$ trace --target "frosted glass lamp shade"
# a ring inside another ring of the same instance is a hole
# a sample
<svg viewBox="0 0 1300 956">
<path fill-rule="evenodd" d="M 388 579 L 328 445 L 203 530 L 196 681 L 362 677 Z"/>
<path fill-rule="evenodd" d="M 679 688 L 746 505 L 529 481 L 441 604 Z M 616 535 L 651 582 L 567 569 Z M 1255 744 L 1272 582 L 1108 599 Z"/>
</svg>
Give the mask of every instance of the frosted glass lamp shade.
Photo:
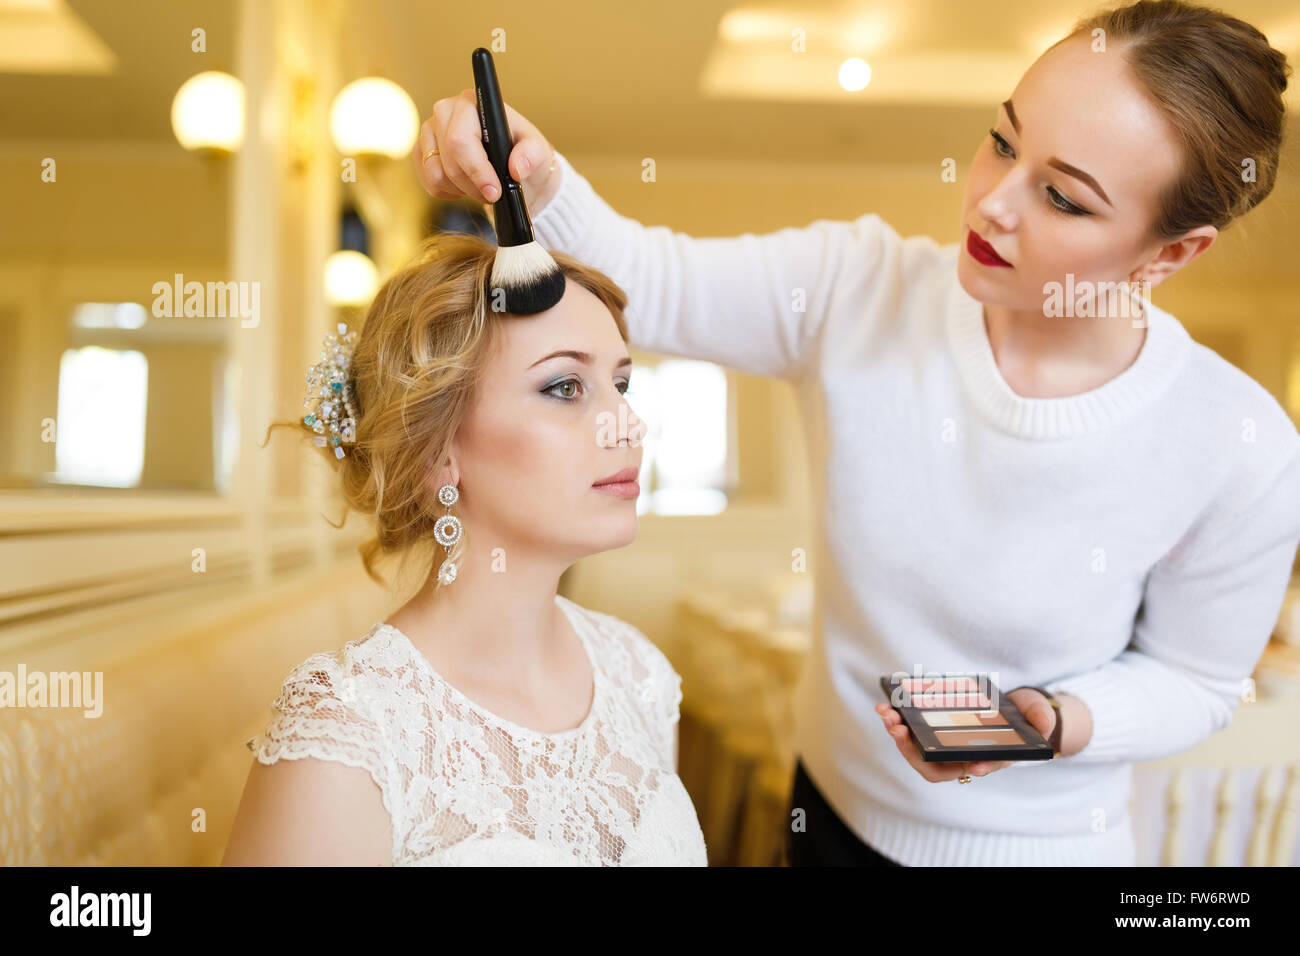
<svg viewBox="0 0 1300 956">
<path fill-rule="evenodd" d="M 217 70 L 196 74 L 181 85 L 174 97 L 171 112 L 172 129 L 179 143 L 187 150 L 214 150 L 228 154 L 238 150 L 243 140 L 245 116 L 243 84 L 235 77 Z"/>
<path fill-rule="evenodd" d="M 331 104 L 329 121 L 331 138 L 338 152 L 343 156 L 380 155 L 398 159 L 409 155 L 417 137 L 420 121 L 416 106 L 406 91 L 392 81 L 378 77 L 366 77 L 348 84 L 336 96 Z"/>
<path fill-rule="evenodd" d="M 333 252 L 326 262 L 325 281 L 326 299 L 331 306 L 362 306 L 367 304 L 373 296 L 378 285 L 378 271 L 373 261 L 362 253 L 350 249 Z"/>
</svg>

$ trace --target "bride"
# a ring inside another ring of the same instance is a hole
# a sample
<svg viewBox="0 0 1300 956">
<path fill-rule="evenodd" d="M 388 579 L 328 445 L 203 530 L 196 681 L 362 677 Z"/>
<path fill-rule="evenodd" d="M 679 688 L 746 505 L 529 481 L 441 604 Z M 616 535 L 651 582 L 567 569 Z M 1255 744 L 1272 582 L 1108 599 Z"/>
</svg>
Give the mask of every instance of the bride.
<svg viewBox="0 0 1300 956">
<path fill-rule="evenodd" d="M 632 624 L 580 606 L 556 593 L 561 574 L 581 557 L 630 544 L 638 531 L 635 479 L 641 464 L 639 435 L 620 434 L 609 422 L 637 421 L 623 407 L 630 373 L 623 293 L 610 279 L 560 252 L 554 256 L 567 278 L 563 300 L 547 312 L 523 317 L 492 312 L 486 292 L 496 247 L 472 236 L 440 235 L 427 239 L 414 259 L 379 288 L 361 331 L 327 336 L 327 351 L 309 376 L 309 395 L 326 395 L 317 412 L 292 425 L 318 446 L 337 470 L 348 506 L 376 517 L 378 535 L 361 547 L 368 575 L 380 555 L 399 554 L 403 564 L 432 551 L 426 583 L 407 604 L 338 650 L 315 653 L 288 672 L 264 730 L 246 743 L 255 755 L 222 865 L 706 865 L 705 846 L 693 805 L 676 772 L 680 679 L 662 652 Z"/>
</svg>

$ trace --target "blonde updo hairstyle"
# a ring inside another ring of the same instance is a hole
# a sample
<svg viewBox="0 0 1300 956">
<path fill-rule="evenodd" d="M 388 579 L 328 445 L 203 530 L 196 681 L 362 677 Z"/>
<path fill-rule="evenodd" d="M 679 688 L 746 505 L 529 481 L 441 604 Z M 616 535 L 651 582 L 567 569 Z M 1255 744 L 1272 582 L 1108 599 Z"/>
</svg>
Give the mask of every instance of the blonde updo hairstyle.
<svg viewBox="0 0 1300 956">
<path fill-rule="evenodd" d="M 399 578 L 413 557 L 426 556 L 419 565 L 425 573 L 439 566 L 445 554 L 433 535 L 434 522 L 447 511 L 438 499 L 437 483 L 455 435 L 471 409 L 479 380 L 496 347 L 502 324 L 518 318 L 493 309 L 489 282 L 498 246 L 471 235 L 441 232 L 424 240 L 411 260 L 382 284 L 372 301 L 360 329 L 351 365 L 351 383 L 356 419 L 356 443 L 343 446 L 345 457 L 337 458 L 332 447 L 314 445 L 317 433 L 300 418 L 295 422 L 274 422 L 267 430 L 283 426 L 300 432 L 304 441 L 323 456 L 337 474 L 346 508 L 373 517 L 378 532 L 358 548 L 368 577 L 388 587 L 375 568 L 381 558 L 400 555 Z M 626 343 L 625 294 L 613 280 L 562 252 L 550 252 L 567 279 L 587 289 L 607 307 Z M 463 523 L 463 534 L 448 556 L 460 567 L 474 530 Z M 460 487 L 460 502 L 470 500 L 474 490 Z"/>
</svg>

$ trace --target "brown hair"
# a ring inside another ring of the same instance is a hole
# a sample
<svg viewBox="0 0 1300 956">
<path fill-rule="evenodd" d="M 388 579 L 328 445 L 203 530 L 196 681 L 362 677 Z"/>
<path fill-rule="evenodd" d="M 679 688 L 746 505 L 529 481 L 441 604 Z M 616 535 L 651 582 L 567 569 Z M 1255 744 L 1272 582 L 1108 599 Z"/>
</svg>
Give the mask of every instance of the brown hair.
<svg viewBox="0 0 1300 956">
<path fill-rule="evenodd" d="M 1116 43 L 1128 69 L 1169 123 L 1184 146 L 1181 172 L 1159 198 L 1150 236 L 1163 242 L 1174 239 L 1199 226 L 1212 225 L 1221 230 L 1262 201 L 1272 190 L 1277 174 L 1285 117 L 1283 98 L 1291 68 L 1284 54 L 1270 46 L 1266 37 L 1254 26 L 1218 10 L 1175 0 L 1141 0 L 1128 6 L 1113 8 L 1084 16 L 1056 46 L 1081 34 L 1089 37 L 1100 28 L 1107 48 Z M 1247 181 L 1242 174 L 1247 160 L 1254 162 L 1254 181 Z"/>
<path fill-rule="evenodd" d="M 425 239 L 409 262 L 389 277 L 375 294 L 358 335 L 350 370 L 356 416 L 355 444 L 346 445 L 341 460 L 328 445 L 319 450 L 338 473 L 346 506 L 375 518 L 378 533 L 358 548 L 367 574 L 381 585 L 388 585 L 374 570 L 378 558 L 400 553 L 403 569 L 416 546 L 429 545 L 431 561 L 440 547 L 432 535 L 433 525 L 445 510 L 431 486 L 472 403 L 476 386 L 497 342 L 501 324 L 512 316 L 490 309 L 490 277 L 498 246 L 471 235 L 441 232 Z M 625 343 L 628 339 L 624 314 L 626 295 L 613 280 L 560 251 L 550 253 L 565 276 L 591 292 L 608 308 Z M 269 426 L 295 429 L 313 446 L 317 433 L 300 418 L 295 422 L 276 422 Z M 468 545 L 468 527 L 449 555 L 458 565 Z"/>
</svg>

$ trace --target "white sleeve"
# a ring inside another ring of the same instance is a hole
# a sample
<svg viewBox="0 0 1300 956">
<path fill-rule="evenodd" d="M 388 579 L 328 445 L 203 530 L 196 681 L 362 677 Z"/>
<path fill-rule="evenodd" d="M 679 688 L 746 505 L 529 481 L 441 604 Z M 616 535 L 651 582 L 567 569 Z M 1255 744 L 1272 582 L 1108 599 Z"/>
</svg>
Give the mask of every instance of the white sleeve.
<svg viewBox="0 0 1300 956">
<path fill-rule="evenodd" d="M 1229 725 L 1278 619 L 1300 539 L 1300 454 L 1293 452 L 1280 473 L 1255 479 L 1251 488 L 1243 483 L 1215 499 L 1223 504 L 1197 522 L 1180 543 L 1150 570 L 1130 647 L 1100 668 L 1044 685 L 1050 692 L 1063 691 L 1081 698 L 1091 713 L 1093 728 L 1090 741 L 1080 753 L 1061 759 L 1086 762 L 1154 760 L 1193 748 L 1215 732 Z"/>
<path fill-rule="evenodd" d="M 562 251 L 610 276 L 628 295 L 626 315 L 630 343 L 637 348 L 717 363 L 751 374 L 796 379 L 806 373 L 823 323 L 830 309 L 862 310 L 861 321 L 869 321 L 869 308 L 882 308 L 881 298 L 861 295 L 885 269 L 889 252 L 902 242 L 896 232 L 875 213 L 849 221 L 818 220 L 803 228 L 786 228 L 769 234 L 699 239 L 661 226 L 647 226 L 615 212 L 557 150 L 557 171 L 562 178 L 556 194 L 533 219 L 535 239 L 548 249 Z"/>
<path fill-rule="evenodd" d="M 273 715 L 262 731 L 245 743 L 260 763 L 270 764 L 279 759 L 317 758 L 366 769 L 380 790 L 384 804 L 392 819 L 396 820 L 392 774 L 386 754 L 382 727 L 372 715 L 353 677 L 344 673 L 335 654 L 322 653 L 313 655 L 294 667 L 284 681 L 277 697 L 271 704 Z"/>
<path fill-rule="evenodd" d="M 670 726 L 679 722 L 680 716 L 680 705 L 683 697 L 681 676 L 670 666 L 666 673 L 661 694 L 661 702 L 664 709 L 666 723 Z"/>
</svg>

